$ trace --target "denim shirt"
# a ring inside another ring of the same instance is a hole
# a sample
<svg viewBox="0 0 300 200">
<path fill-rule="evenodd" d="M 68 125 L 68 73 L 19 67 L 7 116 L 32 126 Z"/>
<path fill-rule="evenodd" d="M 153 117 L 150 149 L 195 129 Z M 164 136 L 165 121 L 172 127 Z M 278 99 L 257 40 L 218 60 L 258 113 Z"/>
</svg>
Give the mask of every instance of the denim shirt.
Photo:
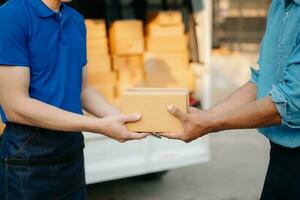
<svg viewBox="0 0 300 200">
<path fill-rule="evenodd" d="M 264 128 L 258 130 L 273 142 L 283 146 L 292 148 L 300 146 L 300 0 L 273 0 L 268 14 L 267 27 L 261 46 L 259 60 L 258 59 L 259 70 L 255 70 L 251 67 L 252 75 L 251 81 L 257 85 L 257 99 L 260 99 L 270 95 L 273 101 L 276 105 L 278 111 L 282 119 L 282 125 Z"/>
</svg>

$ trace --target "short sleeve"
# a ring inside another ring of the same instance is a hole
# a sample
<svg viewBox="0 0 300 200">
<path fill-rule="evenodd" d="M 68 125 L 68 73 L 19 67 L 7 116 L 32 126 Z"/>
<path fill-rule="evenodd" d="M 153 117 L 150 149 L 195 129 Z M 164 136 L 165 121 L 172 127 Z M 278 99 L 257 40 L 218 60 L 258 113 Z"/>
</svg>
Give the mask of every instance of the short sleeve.
<svg viewBox="0 0 300 200">
<path fill-rule="evenodd" d="M 8 13 L 7 11 L 3 11 L 0 15 L 0 65 L 17 66 L 22 66 L 29 67 L 29 63 L 28 38 L 28 26 L 26 18 L 24 17 L 21 19 L 13 16 L 12 13 Z"/>
<path fill-rule="evenodd" d="M 250 67 L 251 73 L 251 77 L 250 82 L 251 82 L 256 85 L 257 85 L 257 83 L 259 75 L 259 70 L 257 70 L 252 67 Z"/>
<path fill-rule="evenodd" d="M 87 59 L 87 31 L 85 23 L 83 21 L 84 31 L 84 42 L 83 57 L 83 64 L 84 62 L 83 67 L 84 67 L 86 66 L 88 62 Z"/>
</svg>

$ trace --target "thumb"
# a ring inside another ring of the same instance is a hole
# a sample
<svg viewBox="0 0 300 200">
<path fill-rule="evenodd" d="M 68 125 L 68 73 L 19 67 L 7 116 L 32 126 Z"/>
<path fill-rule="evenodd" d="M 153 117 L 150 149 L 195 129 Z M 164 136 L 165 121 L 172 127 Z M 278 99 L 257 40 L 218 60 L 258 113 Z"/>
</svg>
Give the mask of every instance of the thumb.
<svg viewBox="0 0 300 200">
<path fill-rule="evenodd" d="M 184 120 L 186 116 L 186 113 L 182 112 L 181 110 L 176 107 L 172 106 L 168 106 L 168 111 L 173 115 L 181 120 Z"/>
<path fill-rule="evenodd" d="M 132 114 L 128 115 L 121 115 L 120 119 L 121 121 L 121 122 L 125 123 L 132 122 L 136 122 L 140 120 L 141 120 L 141 115 L 139 114 Z"/>
</svg>

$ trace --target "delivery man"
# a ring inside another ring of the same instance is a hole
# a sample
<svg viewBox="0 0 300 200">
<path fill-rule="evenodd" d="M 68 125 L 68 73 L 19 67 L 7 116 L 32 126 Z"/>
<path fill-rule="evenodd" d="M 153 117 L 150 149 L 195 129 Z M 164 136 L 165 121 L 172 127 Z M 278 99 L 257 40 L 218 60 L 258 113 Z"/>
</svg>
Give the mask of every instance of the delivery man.
<svg viewBox="0 0 300 200">
<path fill-rule="evenodd" d="M 263 200 L 300 200 L 300 25 L 300 0 L 273 0 L 268 16 L 267 29 L 261 45 L 260 58 L 258 62 L 260 69 L 259 71 L 252 69 L 252 79 L 220 104 L 208 110 L 200 110 L 192 109 L 186 114 L 174 107 L 170 106 L 169 111 L 181 120 L 184 126 L 184 132 L 180 133 L 170 133 L 162 134 L 167 137 L 179 139 L 189 142 L 207 134 L 232 129 L 241 129 L 256 128 L 269 139 L 271 144 L 270 161 L 268 170 L 261 198 Z"/>
<path fill-rule="evenodd" d="M 121 142 L 134 139 L 142 139 L 149 134 L 129 132 L 123 124 L 140 120 L 139 114 L 123 115 L 87 85 L 86 66 L 87 62 L 86 53 L 86 31 L 83 18 L 75 11 L 59 0 L 10 0 L 0 8 L 0 103 L 1 107 L 0 111 L 2 119 L 6 126 L 0 145 L 0 200 L 24 200 L 85 199 L 85 180 L 83 151 L 84 143 L 81 131 L 93 132 L 107 136 Z M 96 117 L 91 117 L 82 115 L 82 108 Z"/>
</svg>

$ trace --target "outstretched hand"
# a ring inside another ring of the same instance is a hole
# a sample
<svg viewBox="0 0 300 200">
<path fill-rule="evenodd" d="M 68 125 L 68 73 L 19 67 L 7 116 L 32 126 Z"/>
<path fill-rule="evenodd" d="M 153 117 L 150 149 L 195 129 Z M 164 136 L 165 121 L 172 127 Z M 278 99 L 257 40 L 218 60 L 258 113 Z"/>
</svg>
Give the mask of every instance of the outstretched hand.
<svg viewBox="0 0 300 200">
<path fill-rule="evenodd" d="M 183 125 L 183 132 L 174 132 L 162 133 L 159 135 L 166 137 L 170 139 L 177 139 L 181 140 L 185 142 L 190 142 L 209 133 L 213 132 L 213 116 L 207 111 L 202 111 L 192 107 L 190 107 L 187 113 L 185 113 L 179 109 L 173 106 L 169 106 L 168 111 L 173 115 L 179 119 L 180 119 Z"/>
<path fill-rule="evenodd" d="M 139 121 L 142 117 L 138 114 L 124 115 L 120 114 L 122 115 L 116 115 L 103 118 L 102 120 L 105 125 L 105 130 L 103 130 L 103 134 L 109 137 L 122 143 L 132 140 L 138 140 L 143 139 L 150 135 L 150 133 L 142 133 L 132 132 L 127 129 L 126 124 L 127 123 L 135 122 Z"/>
</svg>

